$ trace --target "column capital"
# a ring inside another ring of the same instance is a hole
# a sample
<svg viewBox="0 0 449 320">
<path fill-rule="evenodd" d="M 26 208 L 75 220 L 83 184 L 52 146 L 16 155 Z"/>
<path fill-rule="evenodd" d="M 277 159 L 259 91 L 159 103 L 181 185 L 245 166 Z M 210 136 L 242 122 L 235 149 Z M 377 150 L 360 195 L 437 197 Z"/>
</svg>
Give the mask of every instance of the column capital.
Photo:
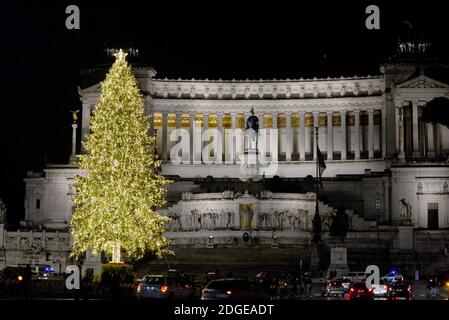
<svg viewBox="0 0 449 320">
<path fill-rule="evenodd" d="M 301 111 L 299 112 L 300 116 L 304 117 L 306 113 L 305 111 Z"/>
<path fill-rule="evenodd" d="M 368 109 L 366 110 L 369 114 L 373 114 L 375 110 L 373 109 Z"/>
<path fill-rule="evenodd" d="M 334 112 L 332 111 L 334 110 L 327 110 L 326 112 L 327 116 L 332 116 Z"/>
<path fill-rule="evenodd" d="M 182 111 L 176 111 L 177 118 L 178 116 L 182 116 Z"/>
<path fill-rule="evenodd" d="M 237 112 L 232 112 L 230 113 L 232 117 L 236 117 L 237 116 Z"/>
<path fill-rule="evenodd" d="M 209 112 L 207 110 L 206 112 L 202 112 L 204 118 L 204 116 L 209 116 Z"/>
<path fill-rule="evenodd" d="M 291 117 L 292 113 L 291 111 L 286 111 L 285 113 L 286 117 Z"/>
<path fill-rule="evenodd" d="M 196 113 L 197 112 L 191 111 L 190 112 L 189 111 L 190 117 L 194 117 Z"/>
<path fill-rule="evenodd" d="M 355 113 L 353 114 L 359 115 L 359 114 L 361 110 L 357 109 L 356 109 L 352 111 Z"/>
<path fill-rule="evenodd" d="M 339 111 L 340 115 L 346 115 L 347 114 L 347 110 L 341 110 Z"/>
<path fill-rule="evenodd" d="M 221 111 L 217 112 L 216 111 L 217 117 L 222 117 L 223 116 L 223 112 Z"/>
<path fill-rule="evenodd" d="M 161 113 L 163 114 L 161 115 L 165 117 L 168 116 L 168 111 L 162 111 Z"/>
<path fill-rule="evenodd" d="M 273 111 L 271 112 L 272 116 L 277 117 L 278 113 L 277 111 Z"/>
<path fill-rule="evenodd" d="M 318 116 L 320 112 L 318 111 L 314 111 L 312 113 L 314 116 Z"/>
</svg>

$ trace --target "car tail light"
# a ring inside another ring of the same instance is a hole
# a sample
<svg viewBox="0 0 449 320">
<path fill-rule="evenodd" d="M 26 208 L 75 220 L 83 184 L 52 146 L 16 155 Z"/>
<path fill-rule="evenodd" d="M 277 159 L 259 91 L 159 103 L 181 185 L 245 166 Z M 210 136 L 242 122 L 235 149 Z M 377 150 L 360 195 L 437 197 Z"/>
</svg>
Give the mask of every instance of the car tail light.
<svg viewBox="0 0 449 320">
<path fill-rule="evenodd" d="M 163 285 L 160 289 L 160 290 L 162 293 L 166 293 L 168 290 L 168 286 L 167 285 Z"/>
<path fill-rule="evenodd" d="M 386 285 L 382 286 L 385 288 L 383 289 L 387 289 L 387 286 Z"/>
<path fill-rule="evenodd" d="M 141 292 L 141 287 L 140 283 L 137 287 L 137 293 L 140 294 Z"/>
<path fill-rule="evenodd" d="M 352 288 L 349 290 L 352 292 L 354 292 L 354 289 Z"/>
<path fill-rule="evenodd" d="M 374 290 L 371 288 L 369 288 L 368 291 L 371 292 Z"/>
<path fill-rule="evenodd" d="M 231 295 L 232 293 L 233 292 L 229 290 L 227 291 L 226 292 L 227 295 Z"/>
<path fill-rule="evenodd" d="M 412 287 L 410 285 L 408 288 L 409 293 L 410 292 L 412 291 Z"/>
</svg>

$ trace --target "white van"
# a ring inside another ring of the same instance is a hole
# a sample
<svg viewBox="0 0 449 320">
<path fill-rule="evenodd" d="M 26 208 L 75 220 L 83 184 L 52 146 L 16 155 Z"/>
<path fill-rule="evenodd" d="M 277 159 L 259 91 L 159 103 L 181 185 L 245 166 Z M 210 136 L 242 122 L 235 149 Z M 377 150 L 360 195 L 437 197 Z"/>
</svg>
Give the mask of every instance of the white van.
<svg viewBox="0 0 449 320">
<path fill-rule="evenodd" d="M 365 271 L 353 271 L 355 272 L 350 272 L 346 275 L 343 277 L 345 278 L 351 281 L 351 282 L 355 282 L 362 281 L 366 279 L 367 275 Z"/>
</svg>

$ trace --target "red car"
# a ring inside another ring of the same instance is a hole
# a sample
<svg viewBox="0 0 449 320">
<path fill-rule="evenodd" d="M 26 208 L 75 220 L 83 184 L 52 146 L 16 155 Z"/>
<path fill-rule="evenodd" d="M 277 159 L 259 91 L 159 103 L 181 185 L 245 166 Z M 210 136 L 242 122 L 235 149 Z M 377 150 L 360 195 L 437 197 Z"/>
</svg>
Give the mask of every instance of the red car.
<svg viewBox="0 0 449 320">
<path fill-rule="evenodd" d="M 372 288 L 368 289 L 366 286 L 365 282 L 358 282 L 352 284 L 350 289 L 349 292 L 349 300 L 370 300 L 374 299 L 374 295 L 373 290 Z"/>
</svg>

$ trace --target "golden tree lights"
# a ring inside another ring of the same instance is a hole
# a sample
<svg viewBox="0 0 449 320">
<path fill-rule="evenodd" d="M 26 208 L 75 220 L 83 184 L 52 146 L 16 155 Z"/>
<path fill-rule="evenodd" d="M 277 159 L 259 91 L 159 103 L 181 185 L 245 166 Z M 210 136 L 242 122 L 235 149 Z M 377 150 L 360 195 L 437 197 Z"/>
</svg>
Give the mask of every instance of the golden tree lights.
<svg viewBox="0 0 449 320">
<path fill-rule="evenodd" d="M 77 157 L 77 165 L 86 172 L 86 176 L 76 176 L 74 186 L 77 193 L 74 199 L 74 211 L 71 231 L 74 240 L 72 256 L 78 257 L 82 253 L 90 249 L 95 255 L 102 251 L 112 254 L 112 262 L 120 262 L 120 250 L 126 251 L 129 257 L 140 258 L 147 252 L 152 252 L 159 256 L 170 252 L 167 248 L 170 241 L 162 236 L 169 218 L 159 214 L 155 209 L 166 204 L 164 186 L 170 182 L 162 176 L 155 174 L 155 168 L 159 167 L 161 162 L 154 153 L 155 138 L 149 135 L 149 117 L 145 116 L 142 107 L 144 103 L 139 91 L 136 81 L 126 60 L 126 54 L 121 50 L 115 54 L 116 59 L 102 84 L 100 100 L 96 106 L 91 121 L 91 132 L 84 143 L 86 153 Z"/>
</svg>

